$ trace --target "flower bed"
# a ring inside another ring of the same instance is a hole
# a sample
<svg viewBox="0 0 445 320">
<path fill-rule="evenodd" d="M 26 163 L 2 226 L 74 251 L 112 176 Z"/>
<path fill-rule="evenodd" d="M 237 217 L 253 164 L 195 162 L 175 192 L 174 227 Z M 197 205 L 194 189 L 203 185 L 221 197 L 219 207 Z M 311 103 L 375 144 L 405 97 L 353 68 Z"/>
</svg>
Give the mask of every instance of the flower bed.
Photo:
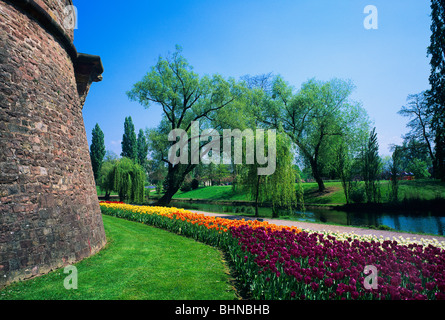
<svg viewBox="0 0 445 320">
<path fill-rule="evenodd" d="M 298 229 L 274 225 L 266 222 L 223 219 L 190 212 L 183 209 L 142 206 L 133 206 L 124 204 L 100 203 L 103 213 L 155 226 L 194 238 L 199 241 L 216 246 L 227 252 L 231 258 L 240 280 L 249 291 L 253 299 L 433 299 L 445 299 L 445 250 L 431 244 L 427 246 L 417 243 L 401 244 L 394 240 L 361 240 L 354 237 L 343 238 L 325 234 L 304 232 Z M 367 274 L 364 273 L 366 266 L 373 266 L 377 271 L 377 289 L 366 289 Z"/>
</svg>

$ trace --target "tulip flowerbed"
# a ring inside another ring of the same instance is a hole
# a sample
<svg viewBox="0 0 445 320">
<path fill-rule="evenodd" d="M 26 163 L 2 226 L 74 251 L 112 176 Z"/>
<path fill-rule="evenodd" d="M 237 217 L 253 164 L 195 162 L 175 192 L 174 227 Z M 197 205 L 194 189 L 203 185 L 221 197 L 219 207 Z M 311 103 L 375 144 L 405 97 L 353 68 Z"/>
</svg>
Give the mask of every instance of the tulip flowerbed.
<svg viewBox="0 0 445 320">
<path fill-rule="evenodd" d="M 395 240 L 362 240 L 350 237 L 345 239 L 328 234 L 310 233 L 294 228 L 284 227 L 257 221 L 232 220 L 206 216 L 175 208 L 154 207 L 109 203 L 100 203 L 103 213 L 155 226 L 194 238 L 199 241 L 216 246 L 229 254 L 240 281 L 249 291 L 252 298 L 272 300 L 279 299 L 360 299 L 364 300 L 387 299 L 419 299 L 428 300 L 445 299 L 445 250 L 432 244 L 426 245 L 415 243 L 401 244 Z M 375 276 L 377 287 L 373 289 L 364 287 L 370 277 L 365 272 L 365 266 L 372 266 L 377 272 Z"/>
</svg>

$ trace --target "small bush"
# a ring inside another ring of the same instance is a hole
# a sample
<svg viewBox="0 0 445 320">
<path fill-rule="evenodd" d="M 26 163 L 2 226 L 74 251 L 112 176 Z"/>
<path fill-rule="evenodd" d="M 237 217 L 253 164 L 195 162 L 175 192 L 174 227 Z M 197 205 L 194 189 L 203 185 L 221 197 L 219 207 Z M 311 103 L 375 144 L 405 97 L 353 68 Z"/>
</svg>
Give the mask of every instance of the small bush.
<svg viewBox="0 0 445 320">
<path fill-rule="evenodd" d="M 355 203 L 364 203 L 366 197 L 365 195 L 365 191 L 361 188 L 357 188 L 353 190 L 352 191 L 350 195 L 350 199 Z"/>
<path fill-rule="evenodd" d="M 194 190 L 198 189 L 199 185 L 199 181 L 197 179 L 193 179 L 191 182 L 191 189 Z"/>
<path fill-rule="evenodd" d="M 180 190 L 183 192 L 187 192 L 192 190 L 191 182 L 184 182 L 181 187 Z"/>
</svg>

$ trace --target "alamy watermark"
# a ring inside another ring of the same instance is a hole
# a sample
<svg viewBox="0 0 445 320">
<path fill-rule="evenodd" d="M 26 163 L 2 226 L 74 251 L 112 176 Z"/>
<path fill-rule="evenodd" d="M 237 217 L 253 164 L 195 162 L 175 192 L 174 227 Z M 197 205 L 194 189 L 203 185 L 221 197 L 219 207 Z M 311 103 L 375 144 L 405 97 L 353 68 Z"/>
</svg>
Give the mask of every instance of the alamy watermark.
<svg viewBox="0 0 445 320">
<path fill-rule="evenodd" d="M 368 290 L 374 289 L 378 289 L 378 272 L 377 268 L 373 265 L 366 265 L 364 271 L 365 274 L 367 274 L 363 281 L 364 288 Z"/>
<path fill-rule="evenodd" d="M 63 28 L 67 30 L 73 30 L 78 29 L 78 10 L 76 6 L 72 5 L 68 5 L 63 8 L 63 9 L 61 13 L 57 12 L 58 11 L 51 12 L 57 17 L 56 21 L 62 24 Z"/>
<path fill-rule="evenodd" d="M 374 29 L 378 29 L 378 10 L 376 6 L 372 5 L 367 5 L 364 9 L 364 13 L 369 15 L 365 17 L 363 24 L 365 29 L 369 30 Z"/>
<path fill-rule="evenodd" d="M 223 164 L 243 164 L 243 137 L 246 141 L 245 148 L 245 164 L 253 164 L 266 165 L 268 166 L 258 168 L 258 175 L 270 175 L 274 173 L 276 169 L 276 129 L 271 129 L 267 130 L 267 156 L 265 155 L 266 151 L 266 146 L 265 142 L 266 136 L 266 130 L 260 129 L 256 129 L 255 133 L 250 129 L 246 129 L 242 131 L 238 129 L 223 129 L 222 139 L 219 132 L 214 129 L 205 129 L 200 133 L 199 121 L 192 121 L 190 131 L 190 138 L 186 131 L 182 129 L 175 129 L 170 132 L 168 136 L 168 141 L 176 141 L 179 136 L 179 141 L 172 146 L 168 152 L 168 160 L 172 165 L 183 164 L 208 164 L 212 163 L 217 164 L 221 164 L 221 157 Z M 234 138 L 234 156 L 232 160 L 232 138 Z M 207 143 L 201 147 L 203 141 Z M 221 152 L 221 139 L 223 147 Z"/>
<path fill-rule="evenodd" d="M 68 275 L 64 280 L 64 285 L 65 289 L 69 290 L 73 289 L 75 290 L 79 287 L 77 287 L 78 281 L 78 272 L 76 267 L 71 265 L 65 267 L 63 273 Z"/>
</svg>

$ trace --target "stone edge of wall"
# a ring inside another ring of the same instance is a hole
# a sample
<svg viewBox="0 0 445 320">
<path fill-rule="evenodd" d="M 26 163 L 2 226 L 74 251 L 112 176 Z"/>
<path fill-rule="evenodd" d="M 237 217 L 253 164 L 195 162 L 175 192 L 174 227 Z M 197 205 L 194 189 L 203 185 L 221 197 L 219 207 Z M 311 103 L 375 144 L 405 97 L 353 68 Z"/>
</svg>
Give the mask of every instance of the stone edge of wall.
<svg viewBox="0 0 445 320">
<path fill-rule="evenodd" d="M 104 70 L 100 56 L 78 53 L 74 45 L 69 37 L 56 21 L 52 18 L 50 14 L 43 9 L 40 5 L 33 0 L 15 0 L 10 3 L 19 8 L 24 12 L 28 14 L 41 24 L 43 28 L 55 38 L 62 46 L 66 51 L 73 63 L 78 89 L 79 95 L 83 104 L 88 93 L 91 82 L 98 82 L 102 80 L 102 74 Z"/>
</svg>

